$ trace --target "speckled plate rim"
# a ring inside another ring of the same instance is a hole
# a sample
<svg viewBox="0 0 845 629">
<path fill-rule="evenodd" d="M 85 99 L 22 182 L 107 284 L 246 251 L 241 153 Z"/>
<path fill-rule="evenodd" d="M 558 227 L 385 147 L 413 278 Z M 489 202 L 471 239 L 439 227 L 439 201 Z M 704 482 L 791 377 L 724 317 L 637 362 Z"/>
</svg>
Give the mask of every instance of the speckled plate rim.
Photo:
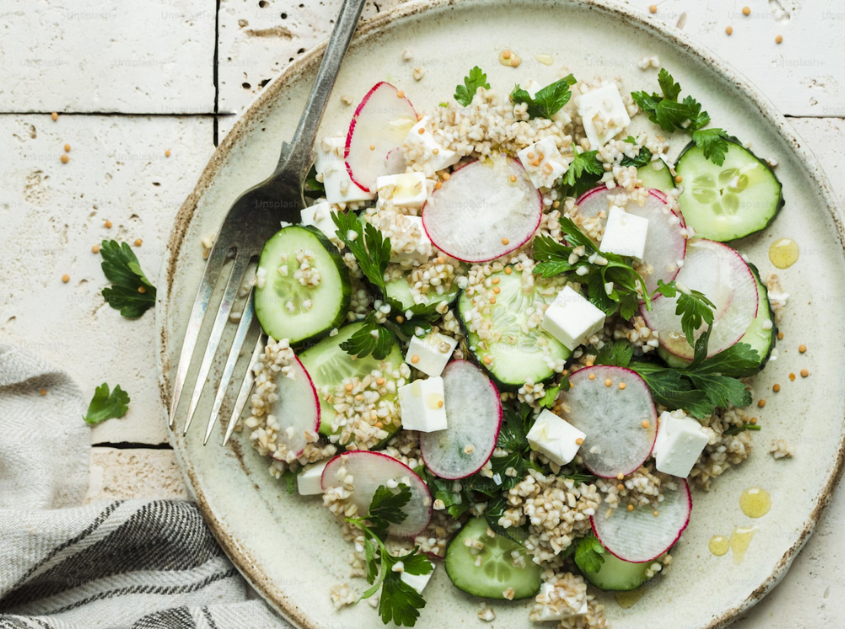
<svg viewBox="0 0 845 629">
<path fill-rule="evenodd" d="M 697 58 L 740 90 L 777 131 L 817 186 L 825 207 L 834 224 L 841 248 L 845 251 L 845 229 L 837 201 L 827 177 L 815 157 L 777 109 L 754 85 L 728 64 L 677 28 L 654 19 L 628 6 L 605 0 L 536 0 L 537 5 L 550 4 L 581 6 L 621 20 Z M 172 371 L 168 355 L 169 340 L 165 323 L 180 251 L 200 199 L 218 174 L 229 152 L 248 130 L 251 123 L 272 100 L 278 98 L 286 83 L 316 69 L 325 48 L 325 42 L 305 53 L 278 75 L 249 106 L 214 153 L 202 173 L 195 188 L 178 211 L 167 246 L 158 286 L 166 286 L 166 291 L 160 291 L 156 306 L 159 389 L 164 409 L 170 408 L 170 385 L 165 375 Z M 198 481 L 197 472 L 183 456 L 179 439 L 171 430 L 169 437 L 191 493 L 214 536 L 238 569 L 260 594 L 289 621 L 310 629 L 313 622 L 293 606 L 286 603 L 286 595 L 243 552 L 237 540 L 211 509 Z M 837 459 L 826 482 L 814 501 L 814 506 L 796 541 L 783 555 L 773 571 L 743 602 L 726 610 L 701 629 L 718 629 L 726 626 L 765 597 L 783 577 L 811 535 L 822 513 L 829 503 L 845 469 L 845 436 L 839 443 Z M 361 23 L 352 46 L 376 37 L 398 19 L 462 4 L 461 0 L 416 0 Z"/>
</svg>

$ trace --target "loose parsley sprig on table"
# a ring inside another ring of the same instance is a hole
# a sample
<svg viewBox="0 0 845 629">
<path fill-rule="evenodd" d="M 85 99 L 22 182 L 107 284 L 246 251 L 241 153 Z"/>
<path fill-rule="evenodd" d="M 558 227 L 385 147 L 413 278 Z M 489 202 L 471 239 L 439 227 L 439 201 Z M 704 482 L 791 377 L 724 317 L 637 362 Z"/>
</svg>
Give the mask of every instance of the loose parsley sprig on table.
<svg viewBox="0 0 845 629">
<path fill-rule="evenodd" d="M 624 257 L 601 251 L 568 216 L 559 219 L 568 244 L 563 244 L 545 235 L 534 240 L 534 258 L 538 263 L 533 272 L 546 278 L 562 274 L 570 281 L 587 284 L 588 299 L 608 316 L 618 312 L 627 321 L 638 311 L 640 299 L 644 301 L 647 309 L 651 310 L 651 298 L 642 277 Z M 570 257 L 577 247 L 583 247 L 585 252 L 574 263 L 570 263 Z"/>
<path fill-rule="evenodd" d="M 569 102 L 572 94 L 569 88 L 577 82 L 573 75 L 570 74 L 564 78 L 542 88 L 532 97 L 528 91 L 522 88 L 517 84 L 511 94 L 511 99 L 514 104 L 527 104 L 527 112 L 530 118 L 544 118 L 549 119 Z"/>
<path fill-rule="evenodd" d="M 127 243 L 119 243 L 113 240 L 109 241 L 104 240 L 101 244 L 100 254 L 104 257 L 101 265 L 103 272 L 112 285 L 103 289 L 102 294 L 106 302 L 113 308 L 120 311 L 121 315 L 127 318 L 138 318 L 151 307 L 155 306 L 156 290 L 144 274 L 137 258 Z"/>
<path fill-rule="evenodd" d="M 479 86 L 489 90 L 490 88 L 486 75 L 477 65 L 470 70 L 469 75 L 464 78 L 464 84 L 456 87 L 454 97 L 457 102 L 464 106 L 470 105 Z"/>
<path fill-rule="evenodd" d="M 419 615 L 419 610 L 425 607 L 425 601 L 419 593 L 401 579 L 401 573 L 392 569 L 398 562 L 402 562 L 402 571 L 412 575 L 425 575 L 433 571 L 433 565 L 416 547 L 406 555 L 395 557 L 388 552 L 384 544 L 390 523 L 400 524 L 408 515 L 402 510 L 411 499 L 410 487 L 401 483 L 395 491 L 381 485 L 375 492 L 367 514 L 360 518 L 344 518 L 347 522 L 360 529 L 364 534 L 364 543 L 367 582 L 371 585 L 362 595 L 360 600 L 371 597 L 381 589 L 379 612 L 385 625 L 393 621 L 396 625 L 413 627 Z"/>
<path fill-rule="evenodd" d="M 681 90 L 680 84 L 676 82 L 666 69 L 662 67 L 658 76 L 658 82 L 663 95 L 655 93 L 650 94 L 644 91 L 632 92 L 632 97 L 636 103 L 649 117 L 651 121 L 670 133 L 679 129 L 688 131 L 697 146 L 702 149 L 704 156 L 719 166 L 723 165 L 728 147 L 728 135 L 722 128 L 703 129 L 711 120 L 709 115 L 693 97 L 688 95 L 680 103 L 678 100 Z"/>
<path fill-rule="evenodd" d="M 108 383 L 104 383 L 95 389 L 95 393 L 89 405 L 87 413 L 83 418 L 88 424 L 96 424 L 109 419 L 122 417 L 126 414 L 130 400 L 129 395 L 118 385 L 110 392 Z"/>
</svg>

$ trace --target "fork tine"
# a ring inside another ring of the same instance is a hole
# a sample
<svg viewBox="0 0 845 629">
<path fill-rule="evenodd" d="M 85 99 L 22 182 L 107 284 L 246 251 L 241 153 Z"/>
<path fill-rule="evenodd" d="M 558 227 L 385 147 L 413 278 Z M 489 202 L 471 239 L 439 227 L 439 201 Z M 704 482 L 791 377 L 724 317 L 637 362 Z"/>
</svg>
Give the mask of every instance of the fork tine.
<svg viewBox="0 0 845 629">
<path fill-rule="evenodd" d="M 234 406 L 231 418 L 227 427 L 223 443 L 224 446 L 228 444 L 235 427 L 245 406 L 254 382 L 254 378 L 253 365 L 255 364 L 264 348 L 265 338 L 263 334 L 260 334 L 257 340 L 255 348 L 249 362 L 249 366 Z"/>
<path fill-rule="evenodd" d="M 251 256 L 245 253 L 238 252 L 233 263 L 228 282 L 215 319 L 191 398 L 183 435 L 187 433 L 190 426 L 221 339 L 234 301 L 236 297 Z"/>
<path fill-rule="evenodd" d="M 245 340 L 254 317 L 253 289 L 250 290 L 241 318 L 219 385 L 207 427 L 203 445 L 207 444 L 217 419 L 223 402 L 227 392 L 232 375 L 239 358 Z"/>
<path fill-rule="evenodd" d="M 214 246 L 211 251 L 204 270 L 202 279 L 193 305 L 181 350 L 173 387 L 173 391 L 168 426 L 173 427 L 186 377 L 191 363 L 193 354 L 212 292 L 227 254 L 227 248 Z"/>
</svg>

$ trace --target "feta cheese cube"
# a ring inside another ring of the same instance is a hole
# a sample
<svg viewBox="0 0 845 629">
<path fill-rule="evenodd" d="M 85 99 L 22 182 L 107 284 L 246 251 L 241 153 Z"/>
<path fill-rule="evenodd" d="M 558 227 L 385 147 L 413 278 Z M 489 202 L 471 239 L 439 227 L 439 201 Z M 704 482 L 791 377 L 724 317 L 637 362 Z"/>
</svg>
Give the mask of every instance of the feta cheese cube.
<svg viewBox="0 0 845 629">
<path fill-rule="evenodd" d="M 560 153 L 552 136 L 547 137 L 518 152 L 518 157 L 535 187 L 539 188 L 543 187 L 548 188 L 553 187 L 555 181 L 563 175 L 569 167 L 566 160 Z"/>
<path fill-rule="evenodd" d="M 404 142 L 404 147 L 408 152 L 413 161 L 419 164 L 424 164 L 426 172 L 430 177 L 436 171 L 447 168 L 457 163 L 462 157 L 455 151 L 447 148 L 435 139 L 436 135 L 442 132 L 435 130 L 431 124 L 427 115 L 411 128 Z"/>
<path fill-rule="evenodd" d="M 301 224 L 307 226 L 311 226 L 315 227 L 321 231 L 329 238 L 336 238 L 336 226 L 331 216 L 332 209 L 330 203 L 326 202 L 321 202 L 301 210 Z"/>
<path fill-rule="evenodd" d="M 322 473 L 329 461 L 327 460 L 317 464 L 309 466 L 297 475 L 297 487 L 300 495 L 313 495 L 322 494 L 323 490 L 321 484 L 321 479 Z"/>
<path fill-rule="evenodd" d="M 539 415 L 527 436 L 528 443 L 532 449 L 543 454 L 551 461 L 559 465 L 565 465 L 572 461 L 579 449 L 581 444 L 577 443 L 578 439 L 584 440 L 586 434 L 577 429 L 557 415 L 545 409 Z"/>
<path fill-rule="evenodd" d="M 417 593 L 421 594 L 433 575 L 436 566 L 432 561 L 432 571 L 425 575 L 413 575 L 403 571 L 400 576 L 400 580 L 411 586 Z"/>
<path fill-rule="evenodd" d="M 520 84 L 520 87 L 529 93 L 530 97 L 533 99 L 535 98 L 538 91 L 544 87 L 533 79 L 529 79 L 525 84 Z"/>
<path fill-rule="evenodd" d="M 580 96 L 578 102 L 579 115 L 581 116 L 584 129 L 592 149 L 597 149 L 606 143 L 626 128 L 632 122 L 618 89 L 615 84 L 609 84 L 589 92 Z"/>
<path fill-rule="evenodd" d="M 657 470 L 678 477 L 687 478 L 709 440 L 708 435 L 704 431 L 697 420 L 687 417 L 678 417 L 665 410 L 660 417 L 658 433 L 653 452 L 655 457 Z"/>
<path fill-rule="evenodd" d="M 421 172 L 408 173 L 383 176 L 377 177 L 377 188 L 380 202 L 391 200 L 396 207 L 407 207 L 420 208 L 425 204 L 427 197 L 427 184 L 425 175 Z"/>
<path fill-rule="evenodd" d="M 602 311 L 592 304 L 579 293 L 567 286 L 558 295 L 554 302 L 547 307 L 542 324 L 543 328 L 570 350 L 574 350 L 588 338 L 602 329 L 605 321 L 605 316 Z"/>
<path fill-rule="evenodd" d="M 432 244 L 423 226 L 421 217 L 413 216 L 403 216 L 399 219 L 407 226 L 401 233 L 401 237 L 391 236 L 391 254 L 390 261 L 402 264 L 404 262 L 418 262 L 422 264 L 428 260 L 432 253 Z"/>
<path fill-rule="evenodd" d="M 422 380 L 417 380 L 398 389 L 402 424 L 405 429 L 426 432 L 445 430 L 447 426 L 443 381 L 441 377 L 437 376 Z"/>
<path fill-rule="evenodd" d="M 405 360 L 409 364 L 431 377 L 440 376 L 457 345 L 457 341 L 453 338 L 439 333 L 434 333 L 422 338 L 415 336 L 411 338 Z"/>
<path fill-rule="evenodd" d="M 530 615 L 531 620 L 538 622 L 542 622 L 556 620 L 560 620 L 577 616 L 585 616 L 588 612 L 588 603 L 585 595 L 582 605 L 574 613 L 571 608 L 564 599 L 557 599 L 555 604 L 543 604 L 535 606 Z M 555 586 L 549 583 L 542 583 L 540 589 L 537 599 L 542 597 L 548 601 L 551 593 L 555 590 Z"/>
<path fill-rule="evenodd" d="M 344 157 L 345 139 L 339 137 L 335 138 L 324 138 L 317 148 L 315 166 L 317 173 L 322 175 L 327 199 L 329 203 L 336 204 L 372 200 L 375 195 L 362 189 L 352 181 L 346 168 Z"/>
<path fill-rule="evenodd" d="M 647 238 L 649 221 L 645 218 L 628 213 L 618 206 L 611 206 L 603 237 L 600 246 L 600 251 L 614 253 L 620 255 L 633 257 L 642 260 Z"/>
</svg>

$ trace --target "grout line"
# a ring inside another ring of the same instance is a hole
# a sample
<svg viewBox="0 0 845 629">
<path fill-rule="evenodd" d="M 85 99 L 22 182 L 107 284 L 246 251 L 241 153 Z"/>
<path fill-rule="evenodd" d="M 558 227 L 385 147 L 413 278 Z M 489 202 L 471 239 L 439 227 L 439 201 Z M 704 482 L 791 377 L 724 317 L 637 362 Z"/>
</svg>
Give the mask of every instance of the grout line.
<svg viewBox="0 0 845 629">
<path fill-rule="evenodd" d="M 219 65 L 218 61 L 219 49 L 219 17 L 221 0 L 216 0 L 215 25 L 215 40 L 213 58 L 213 73 L 214 95 L 214 110 L 215 116 L 213 122 L 213 143 L 216 149 L 219 143 L 219 123 L 217 115 L 219 111 Z"/>
<path fill-rule="evenodd" d="M 101 447 L 105 447 L 124 450 L 139 449 L 168 450 L 172 450 L 172 446 L 168 443 L 150 444 L 127 442 L 119 442 L 115 443 L 109 442 L 103 442 L 101 443 L 95 443 L 91 445 L 92 448 Z"/>
<path fill-rule="evenodd" d="M 216 111 L 212 112 L 178 113 L 161 113 L 129 112 L 96 112 L 59 112 L 60 116 L 91 116 L 114 117 L 182 117 L 186 118 L 190 117 L 235 116 L 238 114 L 232 112 L 226 112 L 220 113 Z M 41 115 L 50 116 L 52 112 L 38 111 L 18 111 L 14 112 L 0 112 L 0 116 L 25 115 Z"/>
</svg>

